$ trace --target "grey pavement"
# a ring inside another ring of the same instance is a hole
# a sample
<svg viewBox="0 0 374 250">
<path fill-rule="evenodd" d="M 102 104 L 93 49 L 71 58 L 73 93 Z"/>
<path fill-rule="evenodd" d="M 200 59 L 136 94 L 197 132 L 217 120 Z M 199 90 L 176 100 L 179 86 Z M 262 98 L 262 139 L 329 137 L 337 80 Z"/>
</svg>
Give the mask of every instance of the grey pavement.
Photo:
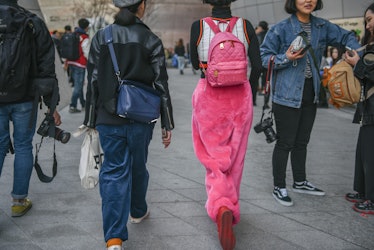
<svg viewBox="0 0 374 250">
<path fill-rule="evenodd" d="M 351 123 L 353 113 L 353 109 L 338 110 L 331 107 L 327 109 L 318 109 L 317 116 L 309 147 L 307 159 L 307 179 L 327 192 L 325 197 L 308 196 L 289 191 L 295 206 L 285 207 L 277 203 L 272 196 L 272 177 L 271 158 L 274 144 L 267 144 L 263 133 L 257 134 L 252 130 L 250 135 L 240 195 L 241 213 L 241 222 L 234 228 L 237 239 L 236 249 L 264 250 L 271 249 L 287 250 L 298 249 L 344 249 L 348 250 L 374 249 L 374 216 L 365 216 L 353 211 L 352 204 L 344 199 L 345 192 L 352 192 L 355 148 L 359 127 Z M 179 76 L 177 69 L 169 69 L 170 88 L 174 110 L 176 127 L 173 132 L 172 143 L 168 149 L 162 148 L 160 127 L 158 123 L 150 147 L 148 168 L 150 173 L 150 183 L 147 197 L 151 213 L 149 218 L 140 224 L 128 224 L 129 239 L 125 244 L 125 249 L 221 249 L 217 235 L 216 225 L 209 219 L 204 208 L 206 197 L 204 182 L 205 170 L 196 158 L 192 146 L 190 121 L 191 113 L 191 95 L 199 77 L 192 74 L 191 69 L 185 69 L 185 75 Z M 10 210 L 13 169 L 13 155 L 7 155 L 0 181 L 0 250 L 68 250 L 105 249 L 102 230 L 101 203 L 98 186 L 94 189 L 88 190 L 81 188 L 78 170 L 81 144 L 84 136 L 70 139 L 68 145 L 56 142 L 58 165 L 58 173 L 52 183 L 40 183 L 34 170 L 31 180 L 29 196 L 33 202 L 33 207 L 24 217 L 12 218 Z M 47 174 L 51 174 L 53 139 L 46 139 L 40 153 L 40 164 Z M 74 131 L 82 122 L 83 114 L 70 114 L 67 107 L 61 110 L 63 123 L 60 127 L 65 130 Z M 258 105 L 254 111 L 254 124 L 260 120 L 262 96 L 258 96 Z M 288 166 L 287 175 L 287 186 L 289 190 L 292 182 L 292 174 Z M 40 141 L 40 136 L 35 136 L 35 142 Z"/>
</svg>

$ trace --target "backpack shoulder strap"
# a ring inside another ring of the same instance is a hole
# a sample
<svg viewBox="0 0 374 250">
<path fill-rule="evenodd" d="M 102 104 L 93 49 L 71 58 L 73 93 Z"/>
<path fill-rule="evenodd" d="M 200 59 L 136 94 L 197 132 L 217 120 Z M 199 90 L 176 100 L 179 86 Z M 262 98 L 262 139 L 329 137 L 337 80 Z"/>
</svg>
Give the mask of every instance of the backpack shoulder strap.
<svg viewBox="0 0 374 250">
<path fill-rule="evenodd" d="M 233 29 L 237 22 L 239 18 L 235 16 L 233 16 L 230 20 L 230 21 L 226 29 L 226 31 L 232 33 Z"/>
<path fill-rule="evenodd" d="M 220 32 L 221 32 L 218 26 L 219 25 L 216 25 L 211 17 L 207 17 L 203 19 L 210 27 L 213 31 L 216 34 Z"/>
<path fill-rule="evenodd" d="M 213 31 L 216 34 L 220 32 L 221 32 L 217 24 L 215 24 L 215 23 L 211 17 L 207 17 L 203 19 L 210 27 Z M 232 33 L 232 31 L 237 22 L 239 18 L 234 16 L 230 19 L 230 20 L 226 29 L 226 32 L 228 32 Z"/>
</svg>

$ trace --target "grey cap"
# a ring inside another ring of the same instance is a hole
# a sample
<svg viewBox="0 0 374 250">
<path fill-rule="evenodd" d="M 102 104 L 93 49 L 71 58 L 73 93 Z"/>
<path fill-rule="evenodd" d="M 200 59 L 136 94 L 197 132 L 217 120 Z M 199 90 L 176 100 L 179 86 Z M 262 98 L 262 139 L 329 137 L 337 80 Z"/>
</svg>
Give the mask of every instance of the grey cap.
<svg viewBox="0 0 374 250">
<path fill-rule="evenodd" d="M 121 8 L 131 6 L 136 4 L 142 1 L 143 0 L 113 0 L 114 5 L 117 7 Z"/>
</svg>

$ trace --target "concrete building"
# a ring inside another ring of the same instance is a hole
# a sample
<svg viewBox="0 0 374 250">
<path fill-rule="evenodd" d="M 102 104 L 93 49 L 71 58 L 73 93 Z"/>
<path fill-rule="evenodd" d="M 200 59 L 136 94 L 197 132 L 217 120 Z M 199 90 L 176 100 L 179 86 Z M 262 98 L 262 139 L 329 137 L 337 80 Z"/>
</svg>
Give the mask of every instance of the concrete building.
<svg viewBox="0 0 374 250">
<path fill-rule="evenodd" d="M 151 27 L 151 29 L 161 37 L 164 43 L 165 47 L 174 47 L 175 42 L 180 38 L 184 39 L 186 43 L 189 39 L 190 26 L 193 21 L 202 17 L 210 14 L 210 5 L 202 5 L 202 0 L 147 0 L 153 5 L 150 10 L 144 21 Z M 95 0 L 19 0 L 19 3 L 27 8 L 39 11 L 41 9 L 49 29 L 58 29 L 62 30 L 66 24 L 74 25 L 80 17 L 76 16 L 79 3 L 88 3 Z M 372 2 L 372 0 L 323 0 L 324 6 L 323 10 L 316 12 L 316 15 L 333 21 L 343 26 L 348 29 L 352 28 L 362 30 L 363 26 L 362 16 L 364 11 Z M 238 0 L 232 4 L 233 14 L 242 16 L 251 21 L 254 26 L 261 20 L 267 21 L 271 25 L 289 16 L 284 12 L 284 0 Z M 110 6 L 105 12 L 110 17 L 118 10 Z"/>
<path fill-rule="evenodd" d="M 323 0 L 323 9 L 315 13 L 315 15 L 329 20 L 349 30 L 354 29 L 363 32 L 364 29 L 363 24 L 363 16 L 365 9 L 374 2 L 371 0 Z M 262 20 L 266 21 L 271 25 L 289 16 L 284 10 L 285 0 L 238 0 L 232 4 L 233 13 L 247 18 L 254 26 Z"/>
</svg>

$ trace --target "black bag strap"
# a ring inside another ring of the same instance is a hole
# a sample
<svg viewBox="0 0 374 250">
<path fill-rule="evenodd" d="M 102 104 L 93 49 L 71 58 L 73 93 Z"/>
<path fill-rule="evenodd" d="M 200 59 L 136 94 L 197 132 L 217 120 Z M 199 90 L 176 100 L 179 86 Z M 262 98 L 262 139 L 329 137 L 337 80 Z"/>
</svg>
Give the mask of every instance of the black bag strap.
<svg viewBox="0 0 374 250">
<path fill-rule="evenodd" d="M 53 154 L 53 158 L 52 177 L 50 177 L 44 174 L 38 162 L 38 154 L 40 150 L 43 141 L 43 137 L 41 137 L 41 139 L 40 143 L 35 145 L 36 151 L 35 156 L 34 167 L 37 173 L 38 177 L 41 182 L 48 183 L 52 181 L 56 175 L 57 173 L 57 162 L 55 150 L 55 139 L 54 141 Z"/>
<path fill-rule="evenodd" d="M 314 65 L 317 71 L 318 69 L 319 71 L 319 66 L 318 68 L 316 57 L 314 51 L 305 34 L 306 32 L 304 31 L 300 33 L 300 35 L 303 39 L 306 44 L 306 45 L 310 45 L 308 50 L 310 51 L 313 61 Z"/>
</svg>

